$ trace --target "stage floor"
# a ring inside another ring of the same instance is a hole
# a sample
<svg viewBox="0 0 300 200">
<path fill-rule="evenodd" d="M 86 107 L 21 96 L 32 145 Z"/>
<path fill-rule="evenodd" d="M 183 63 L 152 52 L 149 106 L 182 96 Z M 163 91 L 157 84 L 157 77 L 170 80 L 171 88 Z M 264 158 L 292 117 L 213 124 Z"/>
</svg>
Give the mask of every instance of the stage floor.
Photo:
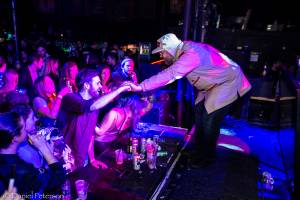
<svg viewBox="0 0 300 200">
<path fill-rule="evenodd" d="M 199 199 L 203 200 L 224 199 L 232 200 L 235 199 L 292 199 L 290 194 L 291 186 L 294 175 L 294 132 L 293 128 L 287 128 L 276 131 L 249 124 L 247 121 L 234 119 L 235 118 L 227 117 L 223 125 L 218 143 L 218 156 L 215 163 L 208 167 L 204 168 L 194 169 L 188 166 L 184 157 L 181 158 L 176 167 L 168 185 L 163 191 L 158 199 L 170 199 L 174 200 L 185 199 Z M 271 186 L 262 182 L 262 174 L 270 175 L 274 182 Z"/>
</svg>

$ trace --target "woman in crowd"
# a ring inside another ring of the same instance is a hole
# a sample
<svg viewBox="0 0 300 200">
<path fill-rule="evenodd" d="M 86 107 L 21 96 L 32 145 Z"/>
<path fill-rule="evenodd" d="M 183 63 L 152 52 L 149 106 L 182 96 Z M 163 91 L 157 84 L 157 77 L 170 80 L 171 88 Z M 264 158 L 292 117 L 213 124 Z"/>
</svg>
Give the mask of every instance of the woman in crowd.
<svg viewBox="0 0 300 200">
<path fill-rule="evenodd" d="M 141 116 L 145 114 L 152 108 L 152 104 L 148 102 L 141 100 L 137 95 L 129 94 L 123 94 L 118 100 L 118 105 L 110 110 L 104 117 L 100 125 L 96 126 L 95 131 L 95 135 L 91 140 L 89 147 L 89 158 L 92 165 L 95 158 L 95 152 L 97 156 L 100 153 L 110 146 L 111 142 L 115 140 L 121 133 L 130 128 L 135 127 Z"/>
<path fill-rule="evenodd" d="M 40 193 L 57 191 L 66 179 L 65 171 L 61 165 L 54 156 L 48 144 L 42 136 L 38 135 L 26 135 L 24 119 L 16 113 L 12 112 L 13 113 L 6 113 L 0 114 L 0 173 L 1 181 L 5 188 L 8 188 L 9 178 L 15 178 L 15 186 L 17 189 L 19 194 L 24 195 L 33 195 L 36 193 Z M 20 144 L 28 139 L 33 146 L 39 150 L 49 165 L 49 169 L 47 170 L 43 168 L 37 169 L 32 165 L 22 160 L 17 154 L 17 150 Z M 1 195 L 4 191 L 0 191 Z"/>
<path fill-rule="evenodd" d="M 31 101 L 33 99 L 35 95 L 34 91 L 34 84 L 35 80 L 39 77 L 39 72 L 44 64 L 44 62 L 43 58 L 36 55 L 32 57 L 31 60 L 30 64 L 25 69 L 21 70 L 20 75 L 20 86 L 21 86 L 27 90 L 27 94 Z"/>
<path fill-rule="evenodd" d="M 59 60 L 55 58 L 51 57 L 47 59 L 46 64 L 44 75 L 49 76 L 54 82 L 56 89 L 58 89 L 59 81 L 59 69 L 58 71 L 59 65 Z"/>
<path fill-rule="evenodd" d="M 38 115 L 40 119 L 41 125 L 43 127 L 51 127 L 55 126 L 55 121 L 57 117 L 63 96 L 70 92 L 70 88 L 66 87 L 62 88 L 58 94 L 56 92 L 54 83 L 50 77 L 48 76 L 42 76 L 37 79 L 35 83 L 35 86 L 38 96 L 35 97 L 33 101 L 33 106 L 34 110 Z"/>
<path fill-rule="evenodd" d="M 109 66 L 107 65 L 103 65 L 100 74 L 101 83 L 102 85 L 102 89 L 101 89 L 103 94 L 106 94 L 110 92 L 111 90 L 112 83 L 111 70 Z"/>
<path fill-rule="evenodd" d="M 66 87 L 66 86 L 70 88 L 71 89 L 73 93 L 78 92 L 78 88 L 76 84 L 76 77 L 78 73 L 78 67 L 76 63 L 72 61 L 69 61 L 65 63 L 63 67 L 60 79 L 60 88 Z"/>
</svg>

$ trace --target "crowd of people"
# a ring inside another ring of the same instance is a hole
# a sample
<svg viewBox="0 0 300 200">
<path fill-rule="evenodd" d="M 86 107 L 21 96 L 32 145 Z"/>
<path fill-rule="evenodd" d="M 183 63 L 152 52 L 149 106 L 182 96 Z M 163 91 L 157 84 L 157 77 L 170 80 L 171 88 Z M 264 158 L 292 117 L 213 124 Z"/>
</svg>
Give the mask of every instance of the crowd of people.
<svg viewBox="0 0 300 200">
<path fill-rule="evenodd" d="M 2 43 L 0 50 L 0 157 L 0 195 L 7 189 L 11 177 L 15 180 L 15 188 L 23 196 L 39 193 L 59 194 L 61 186 L 65 181 L 67 173 L 90 164 L 95 167 L 104 169 L 108 166 L 101 161 L 96 159 L 101 152 L 96 144 L 104 143 L 107 148 L 122 132 L 135 126 L 140 117 L 151 109 L 151 104 L 140 96 L 129 92 L 132 88 L 123 84 L 128 81 L 138 84 L 138 76 L 136 72 L 134 57 L 130 54 L 120 51 L 118 45 L 107 46 L 98 52 L 94 49 L 77 49 L 76 57 L 59 56 L 58 50 L 53 54 L 45 43 L 35 43 L 30 48 L 23 39 L 21 45 L 21 58 L 20 63 L 13 59 L 11 48 L 12 43 L 6 44 Z M 105 111 L 103 116 L 98 114 L 101 108 Z"/>
</svg>

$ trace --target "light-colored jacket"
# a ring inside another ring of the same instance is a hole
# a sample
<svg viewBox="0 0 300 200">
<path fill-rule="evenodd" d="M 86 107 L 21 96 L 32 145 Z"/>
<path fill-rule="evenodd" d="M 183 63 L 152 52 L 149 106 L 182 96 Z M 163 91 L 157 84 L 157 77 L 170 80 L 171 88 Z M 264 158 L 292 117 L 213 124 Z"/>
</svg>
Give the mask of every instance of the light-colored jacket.
<svg viewBox="0 0 300 200">
<path fill-rule="evenodd" d="M 178 46 L 174 62 L 171 66 L 157 74 L 145 80 L 140 84 L 144 92 L 146 91 L 152 90 L 166 85 L 176 80 L 186 76 L 190 83 L 199 91 L 195 102 L 196 104 L 205 99 L 205 107 L 208 113 L 211 113 L 231 103 L 237 99 L 238 95 L 242 96 L 251 89 L 251 85 L 243 73 L 239 66 L 225 55 L 213 47 L 206 44 L 188 41 L 184 41 Z"/>
</svg>

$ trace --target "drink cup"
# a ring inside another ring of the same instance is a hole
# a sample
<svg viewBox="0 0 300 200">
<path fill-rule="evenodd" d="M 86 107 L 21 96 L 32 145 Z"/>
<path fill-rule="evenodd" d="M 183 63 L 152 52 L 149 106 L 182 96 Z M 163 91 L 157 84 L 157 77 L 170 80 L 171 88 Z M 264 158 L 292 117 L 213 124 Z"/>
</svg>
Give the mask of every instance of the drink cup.
<svg viewBox="0 0 300 200">
<path fill-rule="evenodd" d="M 147 158 L 147 162 L 149 169 L 155 169 L 156 167 L 156 151 L 155 146 L 156 146 L 153 142 L 152 140 L 148 140 L 146 146 Z"/>
<path fill-rule="evenodd" d="M 116 162 L 118 165 L 122 165 L 123 163 L 123 153 L 122 149 L 118 149 L 116 150 L 115 151 L 115 156 Z"/>
</svg>

